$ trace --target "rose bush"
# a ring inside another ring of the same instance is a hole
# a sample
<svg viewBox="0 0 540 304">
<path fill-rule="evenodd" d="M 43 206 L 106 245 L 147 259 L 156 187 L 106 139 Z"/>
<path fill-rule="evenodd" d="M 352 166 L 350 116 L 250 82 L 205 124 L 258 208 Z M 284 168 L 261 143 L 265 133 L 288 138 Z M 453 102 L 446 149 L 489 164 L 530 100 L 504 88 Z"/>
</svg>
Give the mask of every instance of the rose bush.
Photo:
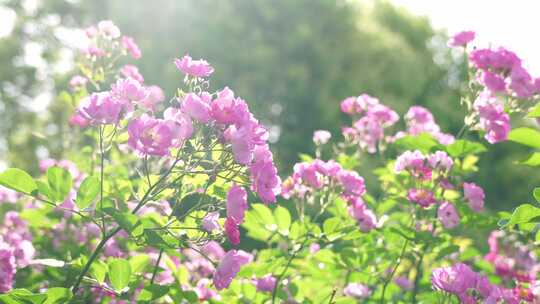
<svg viewBox="0 0 540 304">
<path fill-rule="evenodd" d="M 442 131 L 429 109 L 413 105 L 403 116 L 404 125 L 400 125 L 400 115 L 374 97 L 364 94 L 343 100 L 340 107 L 353 121 L 343 129 L 342 138 L 325 130 L 315 130 L 313 140 L 317 148 L 312 155 L 302 154 L 291 175 L 280 180 L 268 143 L 268 132 L 249 110 L 248 104 L 227 87 L 210 91 L 211 63 L 185 56 L 173 60 L 183 84 L 171 97 L 155 85 L 147 84 L 135 65 L 121 64 L 127 55 L 137 60 L 142 54 L 134 39 L 125 35 L 110 21 L 103 21 L 85 31 L 89 41 L 78 58 L 79 73 L 69 81 L 73 92 L 60 94 L 74 106 L 70 123 L 75 141 L 68 160 L 43 159 L 40 166 L 44 176 L 35 178 L 14 167 L 0 174 L 0 216 L 0 301 L 7 303 L 256 303 L 522 303 L 540 303 L 540 263 L 536 258 L 540 209 L 535 203 L 521 205 L 513 212 L 493 213 L 483 207 L 490 195 L 474 182 L 477 160 L 493 143 L 508 140 L 540 149 L 540 133 L 530 119 L 539 117 L 540 78 L 531 77 L 516 54 L 504 48 L 470 48 L 475 32 L 462 32 L 451 38 L 448 45 L 462 50 L 470 71 L 461 102 L 466 111 L 463 128 L 456 136 Z M 522 165 L 539 166 L 540 152 L 534 152 Z M 377 185 L 366 185 L 365 174 L 376 174 Z M 540 203 L 540 188 L 533 194 Z M 477 131 L 484 139 L 474 138 Z"/>
</svg>

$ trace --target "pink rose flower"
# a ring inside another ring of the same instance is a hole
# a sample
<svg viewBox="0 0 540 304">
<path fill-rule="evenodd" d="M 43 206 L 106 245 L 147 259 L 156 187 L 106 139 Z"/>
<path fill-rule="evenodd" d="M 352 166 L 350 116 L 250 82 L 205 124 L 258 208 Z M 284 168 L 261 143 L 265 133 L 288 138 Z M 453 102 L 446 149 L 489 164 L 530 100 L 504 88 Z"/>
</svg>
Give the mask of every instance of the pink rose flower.
<svg viewBox="0 0 540 304">
<path fill-rule="evenodd" d="M 203 229 L 209 232 L 212 232 L 221 228 L 218 221 L 219 219 L 219 212 L 209 212 L 202 220 L 202 224 Z"/>
<path fill-rule="evenodd" d="M 210 113 L 210 107 L 211 97 L 209 93 L 205 92 L 199 95 L 192 93 L 188 93 L 184 98 L 181 103 L 181 108 L 183 112 L 187 114 L 194 119 L 202 123 L 206 123 L 210 121 L 211 118 Z"/>
<path fill-rule="evenodd" d="M 234 249 L 227 252 L 220 262 L 213 276 L 213 282 L 216 289 L 221 290 L 225 288 L 228 288 L 230 284 L 240 270 L 241 266 L 251 262 L 253 258 L 251 255 L 241 250 L 234 250 Z"/>
<path fill-rule="evenodd" d="M 82 99 L 82 100 L 78 108 L 78 113 L 83 117 L 88 120 L 89 124 L 93 125 L 106 124 L 114 124 L 118 122 L 125 107 L 120 101 L 112 97 L 109 92 L 101 92 L 99 93 L 95 93 Z"/>
<path fill-rule="evenodd" d="M 121 42 L 123 48 L 135 59 L 140 59 L 142 54 L 141 50 L 132 37 L 127 36 L 123 36 Z"/>
<path fill-rule="evenodd" d="M 271 292 L 274 290 L 277 281 L 276 278 L 269 274 L 261 278 L 259 278 L 255 280 L 255 284 L 257 291 L 262 292 Z"/>
<path fill-rule="evenodd" d="M 436 203 L 436 201 L 432 192 L 428 190 L 422 189 L 410 188 L 412 189 L 409 189 L 407 194 L 407 198 L 409 201 L 417 203 L 419 205 L 424 208 L 428 208 L 431 205 Z"/>
<path fill-rule="evenodd" d="M 479 212 L 483 209 L 485 196 L 483 189 L 477 185 L 473 183 L 464 183 L 463 185 L 464 195 L 468 202 L 471 209 L 477 212 Z"/>
<path fill-rule="evenodd" d="M 463 31 L 456 34 L 450 38 L 447 44 L 450 47 L 454 47 L 463 46 L 475 39 L 475 35 L 476 35 L 474 31 Z"/>
<path fill-rule="evenodd" d="M 459 215 L 453 204 L 452 204 L 448 202 L 443 202 L 439 207 L 437 214 L 439 219 L 444 227 L 448 229 L 450 229 L 458 225 L 460 220 Z"/>
<path fill-rule="evenodd" d="M 194 60 L 188 55 L 186 55 L 180 59 L 175 59 L 174 62 L 176 66 L 179 70 L 187 75 L 198 77 L 208 77 L 214 72 L 214 68 L 206 61 L 201 59 L 202 60 Z"/>
<path fill-rule="evenodd" d="M 224 225 L 225 233 L 230 243 L 234 245 L 239 245 L 240 243 L 240 235 L 239 226 L 233 219 L 229 218 L 228 217 L 225 221 Z"/>
<path fill-rule="evenodd" d="M 125 65 L 121 68 L 120 73 L 126 78 L 131 78 L 137 81 L 142 84 L 143 82 L 144 84 L 144 78 L 137 67 L 133 65 Z"/>
<path fill-rule="evenodd" d="M 128 135 L 129 133 L 128 145 L 142 155 L 147 155 L 164 156 L 169 154 L 169 148 L 174 145 L 178 133 L 176 122 L 157 119 L 151 117 L 144 113 L 142 116 L 131 121 L 128 126 Z"/>
<path fill-rule="evenodd" d="M 239 225 L 244 222 L 244 217 L 245 213 L 248 208 L 247 193 L 244 188 L 240 187 L 235 184 L 228 190 L 226 206 L 227 210 L 227 218 L 233 221 Z"/>
</svg>

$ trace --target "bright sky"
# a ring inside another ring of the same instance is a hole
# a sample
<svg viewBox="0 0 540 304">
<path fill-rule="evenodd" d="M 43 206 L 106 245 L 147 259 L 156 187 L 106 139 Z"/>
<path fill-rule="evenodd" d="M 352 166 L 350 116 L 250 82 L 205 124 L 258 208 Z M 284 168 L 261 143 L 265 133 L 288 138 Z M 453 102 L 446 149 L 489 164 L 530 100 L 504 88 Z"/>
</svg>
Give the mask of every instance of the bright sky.
<svg viewBox="0 0 540 304">
<path fill-rule="evenodd" d="M 447 28 L 449 35 L 464 30 L 474 30 L 477 34 L 477 45 L 486 46 L 490 44 L 494 46 L 503 46 L 517 53 L 534 76 L 540 76 L 540 27 L 538 23 L 540 16 L 540 0 L 390 0 L 396 5 L 404 7 L 414 14 L 428 17 L 435 28 L 442 29 Z"/>
</svg>

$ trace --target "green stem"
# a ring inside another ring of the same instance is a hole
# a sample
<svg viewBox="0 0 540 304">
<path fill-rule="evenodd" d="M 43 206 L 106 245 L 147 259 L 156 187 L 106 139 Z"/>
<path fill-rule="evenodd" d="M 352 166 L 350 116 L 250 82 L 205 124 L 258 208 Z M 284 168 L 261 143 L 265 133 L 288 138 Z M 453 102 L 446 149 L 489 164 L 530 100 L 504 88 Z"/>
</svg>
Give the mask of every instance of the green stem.
<svg viewBox="0 0 540 304">
<path fill-rule="evenodd" d="M 98 256 L 102 249 L 111 238 L 115 236 L 123 228 L 117 227 L 108 234 L 105 234 L 101 241 L 99 243 L 80 273 L 73 286 L 72 290 L 74 294 L 77 292 L 84 277 L 89 270 L 92 264 Z M 169 175 L 173 168 L 179 160 L 178 157 L 176 160 L 167 172 L 153 185 L 148 189 L 141 200 L 137 206 L 133 209 L 132 214 L 136 214 L 139 209 L 142 208 L 145 203 L 150 196 L 155 187 Z"/>
<path fill-rule="evenodd" d="M 278 289 L 282 279 L 288 269 L 292 263 L 293 260 L 296 256 L 304 247 L 309 239 L 307 235 L 304 241 L 301 245 L 290 257 L 284 269 L 277 278 L 274 289 L 272 293 L 272 304 L 274 304 Z"/>
<path fill-rule="evenodd" d="M 104 161 L 103 140 L 103 128 L 101 125 L 99 128 L 99 139 L 100 161 L 100 197 L 99 208 L 101 215 L 101 221 L 102 227 L 101 225 L 103 237 L 105 237 L 106 233 L 106 229 L 105 224 L 104 215 L 102 210 L 103 206 L 104 181 Z"/>
<path fill-rule="evenodd" d="M 416 266 L 416 273 L 414 281 L 414 287 L 412 297 L 412 303 L 417 303 L 417 296 L 419 289 L 419 283 L 421 278 L 423 274 L 423 271 L 421 265 L 423 261 L 424 255 L 425 254 L 421 253 L 420 257 Z"/>
<path fill-rule="evenodd" d="M 157 272 L 159 265 L 159 264 L 161 261 L 164 250 L 165 249 L 161 249 L 154 268 L 150 282 L 150 284 L 153 284 L 155 280 L 156 274 L 157 276 Z"/>
<path fill-rule="evenodd" d="M 109 240 L 121 230 L 121 228 L 117 227 L 103 238 L 98 244 L 96 248 L 91 255 L 89 259 L 82 269 L 81 273 L 76 280 L 72 288 L 73 294 L 76 294 L 84 277 L 89 270 L 92 264 L 98 257 L 100 252 Z"/>
<path fill-rule="evenodd" d="M 404 256 L 409 241 L 410 240 L 406 239 L 402 248 L 401 251 L 400 255 L 396 261 L 396 262 L 389 276 L 386 280 L 383 286 L 382 292 L 381 294 L 380 303 L 384 303 L 386 289 L 388 285 L 391 281 Z"/>
</svg>

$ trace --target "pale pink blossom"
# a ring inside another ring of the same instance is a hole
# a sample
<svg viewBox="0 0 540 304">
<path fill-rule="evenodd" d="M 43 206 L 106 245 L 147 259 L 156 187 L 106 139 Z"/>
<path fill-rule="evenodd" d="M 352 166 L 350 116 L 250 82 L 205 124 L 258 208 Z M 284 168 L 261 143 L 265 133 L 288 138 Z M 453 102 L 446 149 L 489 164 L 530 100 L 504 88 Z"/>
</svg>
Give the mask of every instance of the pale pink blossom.
<svg viewBox="0 0 540 304">
<path fill-rule="evenodd" d="M 477 212 L 479 212 L 483 209 L 485 196 L 483 189 L 477 185 L 473 183 L 463 183 L 463 187 L 464 195 L 468 202 L 471 209 Z"/>
<path fill-rule="evenodd" d="M 313 137 L 313 141 L 315 144 L 316 145 L 323 145 L 327 143 L 330 139 L 331 138 L 331 134 L 329 131 L 323 130 L 317 130 L 316 132 L 315 130 Z"/>
<path fill-rule="evenodd" d="M 227 200 L 226 204 L 227 210 L 227 218 L 230 219 L 239 225 L 239 224 L 243 223 L 246 210 L 248 209 L 247 194 L 245 189 L 235 184 L 230 189 L 227 194 Z"/>
<path fill-rule="evenodd" d="M 361 299 L 366 298 L 370 296 L 371 292 L 367 286 L 363 284 L 359 283 L 350 283 L 344 288 L 343 293 L 345 296 L 352 297 L 357 299 Z"/>
<path fill-rule="evenodd" d="M 216 289 L 221 290 L 225 288 L 228 288 L 230 284 L 240 270 L 243 265 L 251 262 L 253 258 L 251 255 L 241 250 L 229 250 L 221 260 L 213 276 L 213 282 Z"/>
<path fill-rule="evenodd" d="M 473 31 L 462 31 L 452 36 L 447 43 L 449 47 L 455 47 L 467 45 L 470 42 L 475 39 L 475 32 Z"/>
<path fill-rule="evenodd" d="M 132 37 L 127 36 L 123 36 L 121 41 L 122 45 L 123 48 L 135 59 L 140 59 L 142 54 L 141 50 Z"/>
<path fill-rule="evenodd" d="M 213 232 L 213 231 L 221 229 L 221 227 L 218 222 L 219 218 L 219 212 L 209 212 L 202 220 L 201 226 L 202 224 L 203 229 L 209 232 Z"/>
<path fill-rule="evenodd" d="M 144 78 L 137 67 L 133 65 L 127 64 L 129 65 L 125 65 L 121 68 L 120 73 L 126 78 L 131 78 L 137 81 L 142 84 L 143 82 L 144 84 Z"/>
<path fill-rule="evenodd" d="M 438 211 L 437 212 L 438 218 L 442 224 L 445 228 L 450 229 L 458 225 L 460 221 L 459 215 L 453 204 L 452 204 L 448 202 L 443 202 L 439 207 Z"/>
<path fill-rule="evenodd" d="M 208 77 L 214 72 L 214 68 L 206 61 L 201 59 L 199 60 L 194 60 L 188 55 L 186 55 L 180 59 L 175 59 L 174 62 L 177 68 L 181 71 L 187 75 L 198 77 Z"/>
</svg>

